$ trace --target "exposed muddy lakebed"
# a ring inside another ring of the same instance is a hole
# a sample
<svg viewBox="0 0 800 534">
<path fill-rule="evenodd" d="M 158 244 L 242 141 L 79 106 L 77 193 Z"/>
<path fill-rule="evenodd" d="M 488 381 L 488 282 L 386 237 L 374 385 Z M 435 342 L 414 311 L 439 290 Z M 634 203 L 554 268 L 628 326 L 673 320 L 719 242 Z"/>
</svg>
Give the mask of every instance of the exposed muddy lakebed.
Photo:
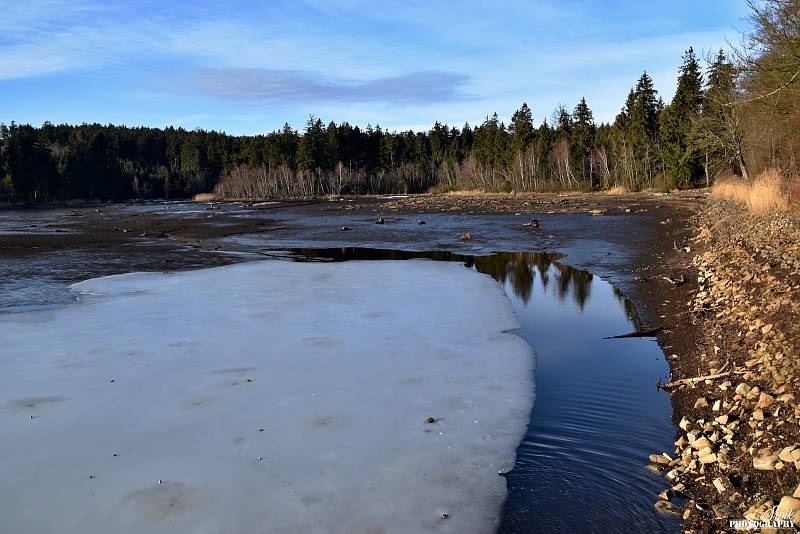
<svg viewBox="0 0 800 534">
<path fill-rule="evenodd" d="M 366 266 L 393 260 L 426 258 L 458 263 L 496 279 L 505 291 L 520 327 L 512 332 L 526 341 L 535 354 L 530 381 L 535 399 L 527 417 L 528 429 L 519 428 L 521 438 L 512 464 L 501 467 L 509 493 L 499 512 L 503 532 L 614 531 L 672 532 L 678 529 L 677 521 L 658 514 L 652 504 L 665 482 L 644 469 L 650 452 L 669 449 L 673 433 L 668 396 L 657 392 L 653 383 L 669 371 L 657 344 L 651 339 L 604 340 L 608 336 L 625 333 L 635 329 L 632 306 L 613 287 L 593 274 L 566 266 L 567 259 L 551 254 L 486 254 L 481 250 L 462 250 L 480 255 L 457 255 L 442 250 L 432 253 L 343 248 L 319 249 L 329 243 L 311 239 L 305 242 L 302 233 L 295 237 L 272 241 L 269 237 L 225 238 L 220 241 L 236 259 L 280 259 L 338 263 L 348 260 L 368 260 Z M 170 485 L 160 485 L 153 494 L 134 489 L 122 505 L 127 510 L 157 506 L 149 515 L 163 514 L 158 502 L 172 503 L 182 510 L 179 517 L 191 516 L 194 502 L 207 503 L 214 495 L 186 481 L 164 478 Z M 38 390 L 1 400 L 3 416 L 44 415 L 27 422 L 45 426 L 50 418 L 76 400 L 54 388 L 50 391 Z M 56 276 L 41 287 L 35 302 L 16 302 L 25 309 L 71 300 L 75 292 L 63 292 Z M 433 531 L 459 528 L 457 504 L 444 511 L 450 517 L 430 523 Z M 239 376 L 257 374 L 250 364 L 218 367 L 239 370 Z M 197 398 L 193 410 L 212 409 L 213 399 Z M 48 476 L 34 465 L 25 475 L 45 482 Z M 310 507 L 325 506 L 316 493 L 301 502 Z M 19 259 L 20 284 L 27 287 L 24 264 L 31 258 Z M 87 482 L 104 484 L 102 473 Z M 301 250 L 284 246 L 288 244 L 315 247 Z M 408 314 L 415 313 L 413 300 L 406 305 Z M 88 270 L 86 278 L 107 273 Z M 490 349 L 482 351 L 487 359 L 494 357 Z M 88 481 L 77 479 L 69 482 L 82 486 Z M 80 270 L 80 263 L 61 267 Z M 183 251 L 179 254 L 209 254 L 204 252 Z M 465 490 L 454 483 L 452 493 Z M 156 262 L 158 271 L 171 268 Z M 392 523 L 379 526 L 393 532 Z M 362 290 L 369 291 L 368 276 Z M 233 371 L 231 382 L 241 378 Z M 116 266 L 111 271 L 125 271 L 124 267 Z M 114 252 L 94 251 L 100 256 Z M 440 226 L 430 217 L 430 226 Z M 450 221 L 454 229 L 462 224 Z M 80 262 L 80 251 L 73 260 Z M 328 422 L 335 427 L 335 416 Z M 88 305 L 84 301 L 70 306 Z M 195 267 L 205 266 L 203 259 Z"/>
</svg>

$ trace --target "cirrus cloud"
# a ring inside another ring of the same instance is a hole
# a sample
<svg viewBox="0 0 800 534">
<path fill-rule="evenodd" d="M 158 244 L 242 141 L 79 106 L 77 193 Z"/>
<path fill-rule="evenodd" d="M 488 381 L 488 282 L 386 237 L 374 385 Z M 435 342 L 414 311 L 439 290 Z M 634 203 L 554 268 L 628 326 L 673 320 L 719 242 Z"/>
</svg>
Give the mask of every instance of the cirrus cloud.
<svg viewBox="0 0 800 534">
<path fill-rule="evenodd" d="M 412 72 L 401 75 L 360 80 L 331 78 L 317 72 L 310 71 L 262 68 L 210 68 L 193 71 L 183 82 L 184 88 L 190 91 L 225 99 L 258 104 L 320 102 L 346 103 L 350 102 L 365 103 L 383 103 L 399 105 L 429 104 L 467 100 L 471 97 L 463 91 L 470 78 L 464 75 L 450 72 L 433 70 Z"/>
</svg>

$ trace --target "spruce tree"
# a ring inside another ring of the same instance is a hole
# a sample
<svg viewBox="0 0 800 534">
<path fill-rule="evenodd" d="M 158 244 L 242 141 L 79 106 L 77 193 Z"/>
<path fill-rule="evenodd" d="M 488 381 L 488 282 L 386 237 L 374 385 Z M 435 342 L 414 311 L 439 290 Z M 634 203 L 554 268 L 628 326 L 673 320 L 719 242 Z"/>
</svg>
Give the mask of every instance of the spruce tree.
<svg viewBox="0 0 800 534">
<path fill-rule="evenodd" d="M 680 187 L 692 187 L 702 173 L 696 145 L 692 139 L 692 128 L 701 111 L 703 103 L 703 78 L 693 50 L 690 47 L 684 56 L 684 60 L 679 73 L 677 89 L 674 98 L 668 107 L 664 109 L 660 126 L 660 139 L 667 171 Z"/>
<path fill-rule="evenodd" d="M 573 126 L 573 119 L 571 114 L 563 105 L 559 105 L 553 116 L 555 125 L 556 135 L 559 139 L 570 138 Z"/>
<path fill-rule="evenodd" d="M 596 129 L 592 113 L 587 104 L 585 98 L 582 98 L 573 112 L 572 121 L 571 144 L 573 157 L 580 172 L 583 179 L 589 182 L 590 187 L 594 185 L 593 181 L 591 163 L 591 154 L 594 144 L 594 140 Z"/>
<path fill-rule="evenodd" d="M 460 132 L 459 155 L 460 159 L 465 159 L 472 150 L 474 142 L 474 132 L 472 127 L 467 123 L 465 123 Z"/>
<path fill-rule="evenodd" d="M 313 171 L 321 167 L 324 159 L 325 137 L 321 120 L 314 117 L 310 116 L 306 124 L 306 129 L 299 142 L 297 158 L 299 170 Z"/>
<path fill-rule="evenodd" d="M 712 114 L 721 113 L 724 108 L 728 107 L 735 97 L 736 86 L 735 79 L 735 68 L 728 60 L 723 50 L 720 49 L 714 61 L 709 65 L 707 86 L 704 94 L 703 105 L 703 114 Z"/>
<path fill-rule="evenodd" d="M 524 153 L 528 146 L 533 141 L 534 133 L 534 129 L 532 112 L 526 103 L 523 103 L 521 107 L 513 114 L 509 129 L 512 136 L 512 149 L 514 153 Z"/>
<path fill-rule="evenodd" d="M 508 160 L 507 141 L 507 131 L 503 123 L 499 121 L 499 119 L 496 112 L 491 117 L 487 117 L 483 124 L 476 129 L 474 141 L 474 148 L 476 159 L 482 164 L 488 167 L 491 167 L 493 172 L 502 168 Z"/>
<path fill-rule="evenodd" d="M 329 170 L 335 169 L 337 164 L 341 161 L 341 150 L 339 140 L 338 128 L 332 120 L 328 125 L 325 131 L 324 151 L 325 167 Z"/>
<path fill-rule="evenodd" d="M 660 106 L 656 91 L 652 79 L 645 71 L 639 79 L 634 90 L 634 99 L 633 108 L 631 111 L 631 120 L 633 129 L 640 137 L 637 141 L 643 146 L 652 146 L 657 141 L 659 128 L 659 114 Z"/>
<path fill-rule="evenodd" d="M 645 71 L 628 94 L 624 107 L 617 116 L 610 135 L 614 140 L 619 176 L 627 186 L 635 189 L 652 185 L 653 176 L 657 173 L 659 160 L 657 156 L 660 102 L 651 77 Z"/>
</svg>

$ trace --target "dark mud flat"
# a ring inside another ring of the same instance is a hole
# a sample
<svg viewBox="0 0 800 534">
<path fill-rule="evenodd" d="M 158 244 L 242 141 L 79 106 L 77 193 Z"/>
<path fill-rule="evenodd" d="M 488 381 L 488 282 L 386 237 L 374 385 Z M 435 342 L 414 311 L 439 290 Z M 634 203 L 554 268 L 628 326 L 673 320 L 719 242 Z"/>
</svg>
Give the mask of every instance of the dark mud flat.
<svg viewBox="0 0 800 534">
<path fill-rule="evenodd" d="M 107 207 L 101 212 L 60 212 L 62 232 L 43 237 L 17 229 L 11 239 L 0 235 L 0 253 L 4 271 L 0 286 L 4 308 L 46 305 L 69 297 L 67 285 L 87 278 L 136 270 L 179 270 L 280 256 L 341 260 L 417 257 L 459 261 L 497 278 L 507 291 L 522 327 L 519 333 L 537 351 L 536 399 L 528 432 L 518 452 L 516 467 L 507 474 L 509 494 L 502 531 L 511 532 L 599 531 L 603 532 L 678 531 L 678 520 L 658 514 L 652 506 L 666 481 L 644 469 L 649 453 L 669 449 L 674 435 L 668 395 L 657 393 L 654 384 L 669 371 L 653 339 L 606 340 L 602 337 L 625 333 L 637 327 L 633 306 L 603 279 L 627 291 L 638 287 L 636 277 L 652 269 L 672 243 L 657 238 L 668 229 L 659 223 L 673 214 L 668 208 L 624 217 L 593 217 L 581 213 L 545 214 L 537 232 L 522 226 L 525 214 L 396 213 L 385 217 L 385 225 L 375 225 L 373 216 L 363 211 L 336 210 L 348 204 L 324 203 L 313 205 L 272 205 L 266 208 L 224 204 L 219 210 L 197 204 Z M 659 318 L 659 290 L 630 291 L 647 323 Z M 36 210 L 24 214 L 33 225 L 54 224 L 50 210 Z M 553 254 L 490 254 L 496 250 L 548 251 Z M 14 288 L 37 287 L 21 300 Z M 388 249 L 392 252 L 349 249 L 355 245 Z M 381 203 L 370 202 L 363 209 L 381 211 Z M 153 236 L 150 231 L 167 226 L 172 231 Z M 591 271 L 602 278 L 570 268 L 567 264 Z M 458 239 L 464 231 L 474 235 L 471 241 Z M 137 228 L 123 233 L 121 223 Z"/>
</svg>

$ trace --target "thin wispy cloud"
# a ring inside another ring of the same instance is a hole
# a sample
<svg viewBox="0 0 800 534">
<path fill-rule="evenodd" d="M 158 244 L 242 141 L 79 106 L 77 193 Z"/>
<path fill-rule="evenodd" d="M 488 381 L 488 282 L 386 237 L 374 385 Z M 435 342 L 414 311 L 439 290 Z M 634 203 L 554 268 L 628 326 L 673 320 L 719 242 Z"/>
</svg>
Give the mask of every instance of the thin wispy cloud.
<svg viewBox="0 0 800 534">
<path fill-rule="evenodd" d="M 598 120 L 614 120 L 629 90 L 644 68 L 654 74 L 658 90 L 668 100 L 673 92 L 677 70 L 686 47 L 715 51 L 732 34 L 745 8 L 727 0 L 663 0 L 656 10 L 635 0 L 609 0 L 603 3 L 580 0 L 477 0 L 473 1 L 371 0 L 243 0 L 225 5 L 213 0 L 29 0 L 7 3 L 0 18 L 0 121 L 120 122 L 159 125 L 189 117 L 185 124 L 245 133 L 267 131 L 288 123 L 301 127 L 309 113 L 330 120 L 395 127 L 446 122 L 457 125 L 479 122 L 496 110 L 505 121 L 524 100 L 533 107 L 539 121 L 561 103 L 571 108 L 581 96 L 586 96 Z"/>
<path fill-rule="evenodd" d="M 183 84 L 186 89 L 221 98 L 260 104 L 331 102 L 385 103 L 399 105 L 431 104 L 464 100 L 468 98 L 463 89 L 469 78 L 464 75 L 441 71 L 420 71 L 397 76 L 363 80 L 330 79 L 317 72 L 271 69 L 202 69 L 189 75 Z"/>
</svg>

